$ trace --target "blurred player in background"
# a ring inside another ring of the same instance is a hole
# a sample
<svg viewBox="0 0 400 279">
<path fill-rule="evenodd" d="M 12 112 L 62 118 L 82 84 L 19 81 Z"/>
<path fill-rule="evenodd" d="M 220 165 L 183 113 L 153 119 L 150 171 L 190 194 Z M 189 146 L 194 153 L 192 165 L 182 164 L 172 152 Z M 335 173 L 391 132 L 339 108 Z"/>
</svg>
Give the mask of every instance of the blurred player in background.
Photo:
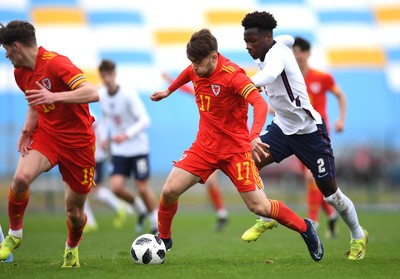
<svg viewBox="0 0 400 279">
<path fill-rule="evenodd" d="M 157 225 L 157 205 L 155 195 L 149 184 L 150 171 L 149 158 L 150 149 L 148 140 L 147 129 L 150 124 L 150 119 L 146 111 L 145 107 L 138 94 L 134 89 L 125 87 L 118 84 L 116 80 L 117 73 L 115 62 L 106 59 L 102 60 L 98 68 L 101 78 L 105 86 L 99 90 L 100 94 L 100 105 L 102 117 L 101 142 L 99 148 L 106 150 L 110 144 L 110 152 L 112 156 L 112 172 L 110 178 L 111 189 L 115 195 L 133 206 L 134 210 L 138 215 L 138 222 L 136 226 L 136 233 L 141 234 L 144 229 L 144 221 L 147 214 L 150 224 L 150 232 L 154 234 L 158 234 Z M 134 176 L 135 185 L 142 200 L 136 198 L 133 192 L 126 185 L 126 181 L 130 176 L 132 172 Z"/>
<path fill-rule="evenodd" d="M 329 133 L 330 127 L 328 119 L 327 108 L 327 93 L 330 92 L 337 98 L 339 110 L 339 117 L 334 126 L 336 132 L 343 132 L 346 115 L 346 99 L 341 89 L 336 83 L 332 75 L 328 73 L 311 68 L 308 61 L 311 53 L 311 46 L 309 42 L 303 38 L 299 37 L 296 37 L 293 46 L 293 51 L 298 65 L 305 80 L 310 101 L 316 111 L 318 111 L 321 116 L 324 120 Z M 337 219 L 337 211 L 325 201 L 322 194 L 318 188 L 310 170 L 304 167 L 304 174 L 307 196 L 307 217 L 318 223 L 319 208 L 322 207 L 328 217 L 328 235 L 331 239 L 336 236 L 336 232 L 335 227 Z"/>
<path fill-rule="evenodd" d="M 218 181 L 218 178 L 221 171 L 217 170 L 211 175 L 210 175 L 205 184 L 207 188 L 208 194 L 211 201 L 216 212 L 217 216 L 216 230 L 221 231 L 224 227 L 227 222 L 228 218 L 228 212 L 224 205 L 220 188 Z M 179 89 L 186 93 L 190 94 L 190 95 L 194 96 L 195 94 L 193 87 L 187 84 L 183 84 Z M 166 73 L 163 73 L 163 77 L 167 82 L 171 83 L 175 80 L 171 76 Z"/>
<path fill-rule="evenodd" d="M 100 130 L 103 125 L 101 125 L 101 119 L 98 117 L 91 111 L 91 114 L 95 117 L 96 121 L 92 124 L 95 132 L 96 138 L 96 150 L 95 155 L 96 167 L 94 180 L 96 184 L 96 187 L 93 187 L 89 196 L 95 200 L 99 201 L 103 203 L 115 212 L 114 222 L 113 220 L 114 225 L 117 229 L 121 228 L 126 223 L 127 217 L 127 208 L 125 205 L 126 203 L 121 200 L 117 197 L 114 194 L 109 188 L 103 185 L 104 177 L 104 170 L 106 163 L 107 165 L 108 153 L 101 147 L 100 138 Z M 87 216 L 87 223 L 85 227 L 84 232 L 86 233 L 98 230 L 98 226 L 90 204 L 89 199 L 87 199 L 84 209 Z M 137 200 L 140 197 L 136 197 Z"/>
<path fill-rule="evenodd" d="M 192 35 L 186 49 L 187 56 L 191 63 L 166 90 L 153 93 L 150 97 L 152 101 L 159 101 L 169 96 L 180 87 L 190 81 L 194 84 L 195 94 L 200 117 L 199 124 L 199 129 L 195 140 L 189 149 L 184 152 L 180 160 L 175 163 L 163 187 L 160 200 L 158 217 L 160 237 L 164 242 L 168 251 L 172 246 L 171 234 L 172 230 L 172 221 L 178 209 L 178 199 L 184 192 L 197 183 L 204 183 L 215 170 L 220 169 L 230 178 L 249 210 L 262 216 L 274 218 L 283 225 L 297 232 L 303 237 L 312 258 L 316 261 L 321 260 L 324 252 L 323 246 L 312 221 L 300 217 L 280 201 L 267 199 L 260 180 L 259 174 L 252 156 L 258 161 L 269 154 L 264 153 L 265 144 L 261 142 L 259 135 L 264 126 L 268 110 L 268 105 L 244 71 L 219 53 L 217 40 L 208 29 L 202 29 Z M 248 126 L 248 108 L 249 104 L 253 106 L 253 122 L 250 132 Z"/>
<path fill-rule="evenodd" d="M 24 125 L 17 145 L 20 156 L 16 170 L 8 193 L 9 234 L 2 243 L 0 251 L 0 260 L 6 259 L 12 251 L 20 246 L 23 234 L 23 221 L 25 212 L 29 199 L 29 189 L 32 182 L 42 173 L 48 171 L 57 165 L 65 183 L 65 200 L 66 220 L 68 228 L 68 236 L 65 246 L 63 268 L 80 267 L 78 248 L 86 221 L 86 216 L 84 212 L 84 204 L 87 196 L 93 184 L 93 177 L 95 169 L 95 137 L 92 126 L 94 119 L 90 114 L 88 104 L 100 100 L 96 88 L 87 81 L 82 71 L 78 68 L 66 57 L 37 46 L 34 26 L 28 22 L 15 20 L 10 22 L 5 26 L 1 25 L 0 34 L 0 42 L 6 50 L 6 56 L 15 67 L 14 73 L 16 82 L 19 87 L 24 93 L 29 105 Z"/>
<path fill-rule="evenodd" d="M 246 15 L 242 21 L 244 29 L 244 38 L 247 50 L 259 67 L 259 71 L 251 79 L 257 87 L 265 86 L 269 101 L 275 111 L 274 119 L 260 138 L 268 146 L 264 151 L 269 154 L 256 164 L 259 169 L 274 162 L 278 163 L 292 155 L 296 155 L 312 172 L 319 188 L 323 194 L 327 202 L 337 210 L 349 229 L 351 238 L 348 260 L 360 260 L 365 257 L 368 234 L 359 224 L 355 207 L 351 200 L 343 194 L 336 184 L 335 177 L 335 162 L 326 126 L 321 116 L 312 106 L 309 99 L 304 79 L 291 49 L 287 45 L 273 40 L 273 30 L 278 24 L 271 13 L 255 11 Z M 243 234 L 242 239 L 247 241 L 256 240 L 262 232 L 257 224 Z"/>
</svg>

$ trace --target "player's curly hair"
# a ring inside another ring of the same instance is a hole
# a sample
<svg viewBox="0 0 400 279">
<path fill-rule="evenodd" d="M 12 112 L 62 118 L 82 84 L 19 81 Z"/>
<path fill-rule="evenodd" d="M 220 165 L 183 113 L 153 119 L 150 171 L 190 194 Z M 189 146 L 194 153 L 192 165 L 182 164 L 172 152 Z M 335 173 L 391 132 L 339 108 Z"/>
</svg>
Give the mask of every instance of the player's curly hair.
<svg viewBox="0 0 400 279">
<path fill-rule="evenodd" d="M 277 22 L 271 13 L 265 12 L 266 11 L 258 12 L 260 11 L 256 11 L 251 13 L 246 14 L 246 15 L 242 21 L 242 25 L 244 29 L 257 28 L 261 30 L 265 30 L 273 32 L 272 31 L 273 29 L 277 27 Z"/>
</svg>

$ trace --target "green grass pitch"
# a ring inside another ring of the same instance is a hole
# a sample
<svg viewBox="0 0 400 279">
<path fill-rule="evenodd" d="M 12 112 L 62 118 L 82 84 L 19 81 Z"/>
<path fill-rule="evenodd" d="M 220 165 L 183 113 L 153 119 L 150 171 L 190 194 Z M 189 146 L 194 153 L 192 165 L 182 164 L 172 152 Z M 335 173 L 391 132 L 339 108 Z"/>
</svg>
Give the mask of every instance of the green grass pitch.
<svg viewBox="0 0 400 279">
<path fill-rule="evenodd" d="M 79 248 L 81 269 L 61 269 L 66 232 L 65 217 L 60 213 L 27 213 L 25 218 L 24 237 L 21 247 L 14 251 L 14 263 L 0 263 L 0 278 L 94 278 L 98 279 L 109 278 L 199 278 L 203 279 L 222 278 L 344 278 L 400 278 L 400 222 L 399 213 L 368 210 L 358 210 L 360 222 L 368 231 L 370 235 L 366 258 L 357 262 L 349 262 L 344 255 L 349 247 L 349 234 L 342 220 L 338 222 L 339 236 L 335 239 L 325 239 L 325 218 L 321 216 L 320 234 L 325 246 L 325 254 L 323 260 L 317 263 L 312 260 L 300 235 L 282 226 L 261 236 L 258 241 L 250 243 L 243 242 L 240 238 L 245 229 L 254 224 L 256 217 L 251 213 L 239 210 L 230 212 L 230 220 L 223 232 L 214 232 L 215 215 L 209 210 L 192 210 L 188 207 L 179 209 L 173 224 L 173 249 L 167 253 L 165 264 L 149 266 L 134 264 L 129 257 L 130 246 L 135 237 L 134 231 L 135 217 L 131 215 L 125 227 L 119 231 L 112 226 L 112 215 L 104 211 L 96 214 L 100 229 L 96 232 L 85 234 Z M 0 216 L 4 231 L 8 228 L 6 213 Z"/>
</svg>

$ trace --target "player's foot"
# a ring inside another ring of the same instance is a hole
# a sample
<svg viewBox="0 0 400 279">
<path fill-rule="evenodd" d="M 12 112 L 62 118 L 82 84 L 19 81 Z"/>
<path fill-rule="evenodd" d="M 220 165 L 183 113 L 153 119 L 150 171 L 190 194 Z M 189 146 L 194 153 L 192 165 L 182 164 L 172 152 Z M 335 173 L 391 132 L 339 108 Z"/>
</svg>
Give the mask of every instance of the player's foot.
<svg viewBox="0 0 400 279">
<path fill-rule="evenodd" d="M 251 241 L 256 241 L 261 235 L 261 234 L 267 230 L 272 230 L 272 229 L 277 227 L 279 223 L 275 220 L 273 220 L 265 222 L 260 219 L 258 219 L 257 221 L 256 219 L 256 224 L 247 230 L 246 230 L 242 236 L 242 240 L 250 242 Z"/>
<path fill-rule="evenodd" d="M 338 219 L 338 215 L 337 214 L 334 218 L 330 218 L 328 221 L 328 227 L 327 236 L 330 240 L 331 239 L 336 237 L 336 224 Z"/>
<path fill-rule="evenodd" d="M 320 239 L 317 232 L 317 229 L 314 223 L 311 219 L 304 219 L 307 225 L 307 229 L 306 232 L 302 233 L 301 234 L 308 248 L 310 254 L 314 261 L 320 261 L 322 258 L 324 254 L 324 248 L 323 244 Z"/>
<path fill-rule="evenodd" d="M 120 206 L 116 213 L 114 218 L 113 223 L 115 227 L 115 228 L 120 229 L 125 225 L 127 219 L 127 215 L 125 206 L 121 201 Z"/>
<path fill-rule="evenodd" d="M 150 233 L 154 235 L 158 235 L 159 233 L 158 229 L 156 228 L 153 229 L 152 230 L 151 228 Z"/>
<path fill-rule="evenodd" d="M 1 244 L 0 253 L 0 260 L 5 260 L 9 257 L 13 250 L 19 247 L 21 243 L 21 238 L 16 237 L 14 236 L 8 235 Z"/>
<path fill-rule="evenodd" d="M 161 238 L 160 236 L 160 239 L 164 242 L 166 249 L 166 251 L 170 251 L 172 247 L 173 242 L 171 237 L 169 238 Z"/>
<path fill-rule="evenodd" d="M 147 215 L 148 214 L 142 214 L 138 216 L 138 220 L 136 226 L 136 233 L 139 235 L 143 233 L 144 229 L 144 222 Z"/>
<path fill-rule="evenodd" d="M 93 225 L 86 224 L 83 231 L 85 233 L 90 233 L 94 232 L 98 230 L 98 228 L 97 224 L 93 224 Z"/>
<path fill-rule="evenodd" d="M 368 232 L 364 229 L 363 228 L 364 233 L 364 237 L 362 239 L 358 240 L 352 239 L 350 242 L 350 250 L 348 254 L 348 259 L 351 260 L 360 260 L 364 258 L 366 253 L 366 248 L 368 241 Z"/>
<path fill-rule="evenodd" d="M 216 227 L 216 231 L 222 231 L 226 224 L 228 220 L 225 216 L 225 218 L 219 217 L 217 220 Z"/>
<path fill-rule="evenodd" d="M 6 263 L 13 262 L 13 254 L 12 253 L 4 260 L 0 260 L 1 263 Z"/>
<path fill-rule="evenodd" d="M 62 268 L 78 268 L 80 267 L 79 258 L 78 247 L 72 248 L 67 248 L 66 246 L 64 253 L 63 258 L 64 256 L 64 262 L 62 266 Z"/>
</svg>

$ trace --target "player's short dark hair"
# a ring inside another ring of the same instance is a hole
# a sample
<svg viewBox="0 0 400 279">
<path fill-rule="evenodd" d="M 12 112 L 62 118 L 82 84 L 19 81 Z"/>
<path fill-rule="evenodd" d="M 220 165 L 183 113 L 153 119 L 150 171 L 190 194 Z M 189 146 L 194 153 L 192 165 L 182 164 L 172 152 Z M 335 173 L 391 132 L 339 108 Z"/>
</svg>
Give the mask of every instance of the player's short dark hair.
<svg viewBox="0 0 400 279">
<path fill-rule="evenodd" d="M 202 60 L 214 51 L 218 51 L 218 45 L 217 40 L 211 33 L 209 29 L 201 29 L 200 31 L 196 32 L 191 36 L 190 40 L 187 45 L 187 50 L 186 48 L 187 56 L 191 62 L 199 62 Z"/>
<path fill-rule="evenodd" d="M 19 42 L 24 45 L 29 46 L 36 45 L 36 40 L 35 31 L 36 31 L 33 25 L 26 21 L 18 20 L 14 20 L 10 22 L 5 26 L 0 23 L 1 28 L 0 29 L 0 45 L 10 45 L 15 42 Z"/>
<path fill-rule="evenodd" d="M 258 28 L 259 30 L 270 31 L 270 32 L 277 27 L 277 22 L 272 14 L 265 11 L 260 12 L 258 11 L 254 11 L 254 12 L 246 14 L 242 21 L 242 25 L 246 31 L 246 29 L 254 28 Z"/>
<path fill-rule="evenodd" d="M 294 42 L 293 47 L 297 46 L 298 47 L 303 51 L 310 51 L 311 47 L 310 42 L 305 39 L 301 37 L 295 37 L 295 38 Z"/>
<path fill-rule="evenodd" d="M 108 59 L 103 59 L 100 64 L 98 68 L 99 71 L 101 72 L 110 71 L 114 71 L 116 69 L 116 65 L 112 60 Z"/>
</svg>

